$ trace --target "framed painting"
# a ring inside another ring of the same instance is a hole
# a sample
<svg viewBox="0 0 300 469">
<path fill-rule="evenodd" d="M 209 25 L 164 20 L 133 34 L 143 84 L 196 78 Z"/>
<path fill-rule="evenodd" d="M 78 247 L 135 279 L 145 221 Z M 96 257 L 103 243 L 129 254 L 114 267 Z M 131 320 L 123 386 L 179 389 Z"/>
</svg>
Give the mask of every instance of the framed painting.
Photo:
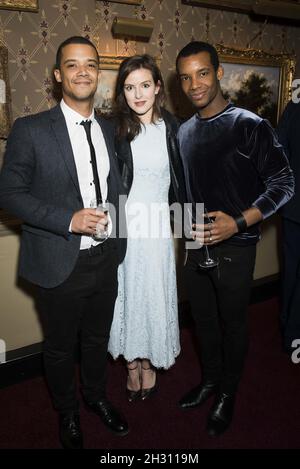
<svg viewBox="0 0 300 469">
<path fill-rule="evenodd" d="M 12 10 L 25 11 L 38 12 L 38 0 L 0 0 L 0 9 L 7 9 Z"/>
<path fill-rule="evenodd" d="M 121 63 L 127 56 L 106 56 L 100 55 L 99 60 L 101 73 L 99 78 L 99 82 L 94 101 L 97 113 L 103 114 L 107 114 L 111 111 L 114 98 L 114 94 L 118 72 L 119 67 Z"/>
<path fill-rule="evenodd" d="M 219 54 L 220 61 L 224 69 L 224 76 L 221 82 L 221 85 L 224 96 L 236 105 L 254 112 L 269 120 L 274 127 L 275 127 L 282 112 L 287 103 L 291 98 L 293 77 L 295 69 L 295 56 L 286 54 L 271 54 L 261 50 L 251 49 L 237 49 L 218 44 L 216 48 Z"/>
<path fill-rule="evenodd" d="M 8 53 L 7 48 L 0 46 L 0 138 L 6 138 L 9 132 L 11 124 L 11 104 L 10 87 L 8 73 Z"/>
</svg>

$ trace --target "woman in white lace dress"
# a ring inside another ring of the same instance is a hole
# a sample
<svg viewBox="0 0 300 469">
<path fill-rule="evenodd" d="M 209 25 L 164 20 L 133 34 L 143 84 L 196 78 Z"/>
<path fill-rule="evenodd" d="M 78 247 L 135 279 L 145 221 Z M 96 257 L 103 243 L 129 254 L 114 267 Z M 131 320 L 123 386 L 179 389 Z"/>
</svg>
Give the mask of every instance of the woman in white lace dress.
<svg viewBox="0 0 300 469">
<path fill-rule="evenodd" d="M 148 55 L 130 57 L 124 60 L 120 67 L 117 83 L 115 112 L 116 120 L 116 149 L 123 180 L 128 196 L 126 204 L 126 218 L 128 234 L 126 256 L 118 271 L 119 288 L 109 342 L 109 351 L 115 359 L 122 354 L 127 362 L 128 374 L 126 390 L 129 401 L 148 398 L 157 389 L 156 378 L 156 368 L 167 369 L 174 364 L 176 357 L 180 351 L 178 322 L 175 256 L 171 229 L 169 204 L 175 202 L 184 202 L 184 182 L 181 163 L 177 148 L 176 136 L 178 125 L 177 120 L 162 107 L 164 96 L 164 86 L 160 71 L 152 57 Z"/>
</svg>

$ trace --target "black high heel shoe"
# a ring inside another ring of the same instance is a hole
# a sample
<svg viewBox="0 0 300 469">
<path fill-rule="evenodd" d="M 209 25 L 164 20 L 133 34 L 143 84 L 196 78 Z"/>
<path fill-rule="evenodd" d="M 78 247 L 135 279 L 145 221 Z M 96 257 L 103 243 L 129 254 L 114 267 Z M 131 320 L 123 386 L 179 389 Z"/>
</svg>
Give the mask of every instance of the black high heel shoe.
<svg viewBox="0 0 300 469">
<path fill-rule="evenodd" d="M 126 387 L 126 392 L 127 398 L 129 402 L 133 402 L 136 401 L 141 398 L 141 392 L 142 390 L 140 389 L 136 391 L 135 390 L 131 390 Z M 139 362 L 137 362 L 136 366 L 132 368 L 130 368 L 127 364 L 127 369 L 130 371 L 136 370 L 139 366 Z"/>
<path fill-rule="evenodd" d="M 157 375 L 155 369 L 151 365 L 147 368 L 145 368 L 142 366 L 140 367 L 144 370 L 153 370 L 151 371 L 155 372 L 155 385 L 150 388 L 141 388 L 141 399 L 144 400 L 152 396 L 158 390 L 157 379 Z"/>
</svg>

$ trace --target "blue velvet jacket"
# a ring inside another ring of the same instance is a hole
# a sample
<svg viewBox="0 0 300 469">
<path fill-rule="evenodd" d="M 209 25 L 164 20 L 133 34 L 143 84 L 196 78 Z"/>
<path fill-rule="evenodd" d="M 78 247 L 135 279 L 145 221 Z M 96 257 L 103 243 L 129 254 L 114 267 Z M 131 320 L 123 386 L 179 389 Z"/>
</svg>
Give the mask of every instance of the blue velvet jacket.
<svg viewBox="0 0 300 469">
<path fill-rule="evenodd" d="M 257 207 L 261 212 L 264 218 L 269 217 L 292 197 L 294 190 L 294 180 L 292 171 L 282 147 L 277 140 L 274 130 L 267 121 L 249 111 L 228 104 L 224 110 L 216 115 L 209 118 L 201 118 L 198 113 L 181 126 L 178 133 L 179 147 L 183 163 L 186 182 L 187 197 L 189 202 L 196 203 L 204 202 L 205 206 L 208 211 L 220 210 L 232 216 L 236 216 L 252 206 Z M 225 242 L 232 244 L 243 245 L 254 244 L 258 241 L 260 233 L 259 223 L 248 228 L 246 232 L 238 233 Z"/>
</svg>

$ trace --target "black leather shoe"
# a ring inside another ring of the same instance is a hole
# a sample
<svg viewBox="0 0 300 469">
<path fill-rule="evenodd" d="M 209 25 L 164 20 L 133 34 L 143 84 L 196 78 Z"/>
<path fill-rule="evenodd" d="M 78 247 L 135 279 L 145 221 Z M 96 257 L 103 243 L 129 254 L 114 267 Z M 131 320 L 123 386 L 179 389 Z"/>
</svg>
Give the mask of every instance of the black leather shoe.
<svg viewBox="0 0 300 469">
<path fill-rule="evenodd" d="M 60 430 L 60 440 L 64 449 L 83 449 L 83 440 L 80 425 L 79 413 L 72 412 L 67 414 L 61 414 L 59 422 Z"/>
<path fill-rule="evenodd" d="M 143 401 L 147 399 L 152 396 L 158 391 L 158 386 L 156 382 L 154 386 L 150 388 L 146 388 L 141 390 L 141 398 Z"/>
<path fill-rule="evenodd" d="M 146 400 L 147 399 L 157 392 L 158 388 L 157 381 L 157 375 L 155 367 L 154 367 L 150 364 L 149 366 L 145 368 L 143 365 L 141 366 L 142 374 L 142 379 L 141 398 L 142 400 Z M 144 373 L 143 375 L 143 370 L 147 372 L 148 372 L 152 373 L 152 377 L 154 374 L 155 380 L 154 384 L 152 387 L 148 388 L 144 388 L 143 385 L 143 379 Z"/>
<path fill-rule="evenodd" d="M 207 431 L 210 436 L 218 436 L 225 432 L 228 428 L 232 420 L 234 410 L 235 400 L 235 394 L 228 394 L 222 393 L 218 395 L 209 415 L 207 423 Z"/>
<path fill-rule="evenodd" d="M 116 411 L 108 400 L 103 398 L 94 403 L 87 403 L 87 409 L 97 414 L 101 419 L 108 429 L 118 435 L 123 436 L 127 435 L 129 431 L 127 422 L 122 418 L 120 414 Z"/>
<path fill-rule="evenodd" d="M 134 402 L 140 399 L 141 397 L 141 390 L 136 391 L 126 388 L 126 395 L 129 402 Z"/>
<path fill-rule="evenodd" d="M 206 381 L 202 383 L 188 392 L 179 402 L 179 406 L 183 409 L 193 408 L 202 404 L 210 397 L 216 393 L 218 389 L 218 383 Z"/>
</svg>

